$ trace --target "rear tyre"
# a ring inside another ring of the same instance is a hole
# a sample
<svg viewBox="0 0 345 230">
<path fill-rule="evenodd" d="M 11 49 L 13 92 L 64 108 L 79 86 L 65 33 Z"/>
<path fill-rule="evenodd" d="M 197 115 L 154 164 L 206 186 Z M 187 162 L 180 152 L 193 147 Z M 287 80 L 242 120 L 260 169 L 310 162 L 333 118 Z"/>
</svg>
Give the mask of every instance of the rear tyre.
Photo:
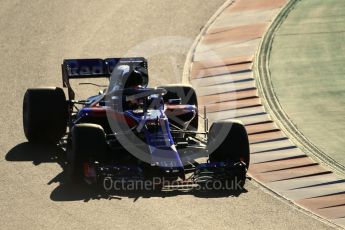
<svg viewBox="0 0 345 230">
<path fill-rule="evenodd" d="M 51 143 L 56 144 L 63 136 L 66 132 L 68 117 L 68 112 L 66 98 L 64 92 L 61 88 L 52 87 L 50 88 L 33 88 L 26 91 L 23 102 L 23 126 L 25 135 L 29 142 L 42 143 Z"/>
<path fill-rule="evenodd" d="M 104 161 L 106 156 L 107 146 L 104 129 L 100 125 L 92 124 L 86 124 L 78 124 L 73 127 L 71 133 L 71 137 L 69 140 L 69 147 L 67 150 L 68 172 L 70 178 L 72 182 L 82 182 L 84 175 L 83 167 L 86 162 L 96 161 L 100 162 Z"/>
<path fill-rule="evenodd" d="M 167 90 L 167 94 L 162 98 L 164 98 L 164 102 L 166 103 L 171 99 L 181 99 L 181 104 L 185 104 L 194 105 L 198 108 L 198 104 L 197 97 L 195 90 L 191 86 L 187 85 L 178 84 L 174 85 L 165 85 L 157 87 L 159 88 L 163 88 Z M 198 129 L 198 110 L 196 110 L 196 114 L 192 121 L 190 123 L 187 129 L 187 130 L 192 131 L 197 131 Z"/>
</svg>

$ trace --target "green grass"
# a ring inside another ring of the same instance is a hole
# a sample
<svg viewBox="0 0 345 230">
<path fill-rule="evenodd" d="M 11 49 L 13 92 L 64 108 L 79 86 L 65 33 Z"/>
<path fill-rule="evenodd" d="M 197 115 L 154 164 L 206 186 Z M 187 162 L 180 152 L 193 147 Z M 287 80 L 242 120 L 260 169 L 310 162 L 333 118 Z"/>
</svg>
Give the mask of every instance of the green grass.
<svg viewBox="0 0 345 230">
<path fill-rule="evenodd" d="M 292 121 L 305 136 L 314 144 L 341 164 L 345 165 L 345 0 L 301 0 L 292 11 L 279 29 L 274 39 L 269 65 L 274 89 L 282 106 Z"/>
</svg>

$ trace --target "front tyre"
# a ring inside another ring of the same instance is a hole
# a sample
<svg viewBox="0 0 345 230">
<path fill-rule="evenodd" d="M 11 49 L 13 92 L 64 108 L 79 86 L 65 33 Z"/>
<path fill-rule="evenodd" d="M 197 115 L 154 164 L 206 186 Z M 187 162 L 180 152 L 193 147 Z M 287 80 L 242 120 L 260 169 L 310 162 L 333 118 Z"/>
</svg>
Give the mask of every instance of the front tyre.
<svg viewBox="0 0 345 230">
<path fill-rule="evenodd" d="M 212 125 L 209 131 L 207 147 L 209 152 L 209 158 L 210 162 L 215 162 L 230 161 L 234 162 L 243 161 L 248 169 L 250 161 L 250 152 L 248 136 L 244 125 L 239 122 L 229 121 L 215 121 Z"/>
<path fill-rule="evenodd" d="M 84 175 L 83 169 L 84 163 L 92 162 L 96 161 L 100 162 L 104 161 L 106 157 L 107 145 L 106 140 L 105 133 L 103 129 L 100 125 L 84 123 L 85 124 L 76 124 L 72 129 L 71 133 L 71 137 L 69 140 L 69 149 L 67 149 L 68 173 L 70 178 L 72 182 L 82 182 Z"/>
<path fill-rule="evenodd" d="M 249 167 L 250 159 L 250 150 L 248 136 L 244 125 L 239 122 L 229 121 L 218 121 L 213 123 L 209 131 L 208 138 L 207 148 L 209 153 L 209 160 L 211 163 L 216 162 L 224 162 L 228 163 L 233 164 L 233 170 L 232 170 L 235 175 L 235 181 L 237 180 L 240 184 L 240 188 L 243 188 L 246 178 L 246 173 Z"/>
</svg>

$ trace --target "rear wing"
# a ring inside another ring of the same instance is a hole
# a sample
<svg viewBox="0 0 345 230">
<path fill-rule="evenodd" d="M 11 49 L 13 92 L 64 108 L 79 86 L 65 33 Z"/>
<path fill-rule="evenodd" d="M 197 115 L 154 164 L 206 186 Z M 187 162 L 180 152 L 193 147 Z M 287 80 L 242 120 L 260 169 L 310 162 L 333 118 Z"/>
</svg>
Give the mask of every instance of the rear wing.
<svg viewBox="0 0 345 230">
<path fill-rule="evenodd" d="M 118 58 L 96 59 L 65 59 L 61 65 L 62 69 L 62 75 L 63 87 L 67 87 L 68 91 L 69 99 L 73 100 L 75 96 L 74 92 L 70 85 L 69 81 L 70 79 L 93 78 L 109 78 L 114 69 L 118 65 L 129 65 L 132 69 L 137 68 L 143 68 L 147 71 L 148 67 L 147 66 L 147 60 L 142 57 L 131 57 L 127 58 Z"/>
</svg>

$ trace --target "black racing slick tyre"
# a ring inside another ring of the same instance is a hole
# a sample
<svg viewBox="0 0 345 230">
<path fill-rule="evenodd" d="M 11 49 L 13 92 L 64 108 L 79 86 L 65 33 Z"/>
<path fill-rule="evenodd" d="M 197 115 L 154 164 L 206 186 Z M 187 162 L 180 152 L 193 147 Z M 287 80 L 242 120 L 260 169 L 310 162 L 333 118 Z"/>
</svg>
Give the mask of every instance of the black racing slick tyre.
<svg viewBox="0 0 345 230">
<path fill-rule="evenodd" d="M 208 137 L 208 141 L 207 145 L 209 153 L 209 158 L 210 162 L 234 161 L 233 162 L 241 161 L 245 163 L 248 170 L 250 159 L 250 152 L 248 136 L 244 125 L 239 122 L 229 121 L 218 121 L 213 123 L 209 131 Z"/>
<path fill-rule="evenodd" d="M 32 88 L 27 90 L 24 96 L 23 105 L 23 126 L 25 135 L 29 142 L 42 143 L 52 143 L 56 144 L 63 136 L 66 132 L 68 117 L 68 111 L 66 99 L 64 92 L 61 88 L 55 87 L 49 88 Z"/>
<path fill-rule="evenodd" d="M 157 87 L 159 88 L 163 88 L 167 90 L 167 93 L 163 96 L 164 100 L 165 104 L 166 103 L 171 99 L 181 99 L 181 104 L 195 105 L 197 109 L 196 110 L 196 114 L 192 121 L 190 123 L 187 129 L 187 130 L 192 131 L 197 131 L 198 129 L 198 105 L 197 96 L 195 91 L 192 86 L 187 85 L 177 84 L 173 84 L 171 85 L 165 85 Z"/>
<path fill-rule="evenodd" d="M 99 161 L 104 161 L 107 149 L 107 145 L 106 140 L 105 133 L 103 129 L 100 125 L 92 124 L 84 123 L 86 124 L 76 124 L 72 129 L 69 140 L 67 152 L 68 171 L 68 175 L 72 182 L 81 182 L 84 176 L 83 169 L 84 163 L 89 162 Z"/>
</svg>

